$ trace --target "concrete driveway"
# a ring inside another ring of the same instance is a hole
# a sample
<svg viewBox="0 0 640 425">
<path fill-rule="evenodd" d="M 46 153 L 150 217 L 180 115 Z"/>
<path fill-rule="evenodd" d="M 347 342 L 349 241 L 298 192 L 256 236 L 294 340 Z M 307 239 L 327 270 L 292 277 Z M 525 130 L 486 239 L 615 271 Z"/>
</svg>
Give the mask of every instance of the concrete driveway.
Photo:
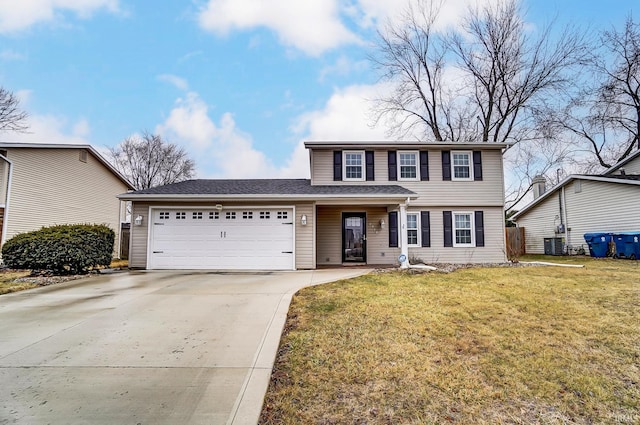
<svg viewBox="0 0 640 425">
<path fill-rule="evenodd" d="M 348 268 L 311 271 L 250 273 L 166 272 L 135 272 L 98 276 L 0 297 L 0 424 L 79 424 L 256 424 L 292 295 L 302 287 L 360 275 L 369 270 Z"/>
</svg>

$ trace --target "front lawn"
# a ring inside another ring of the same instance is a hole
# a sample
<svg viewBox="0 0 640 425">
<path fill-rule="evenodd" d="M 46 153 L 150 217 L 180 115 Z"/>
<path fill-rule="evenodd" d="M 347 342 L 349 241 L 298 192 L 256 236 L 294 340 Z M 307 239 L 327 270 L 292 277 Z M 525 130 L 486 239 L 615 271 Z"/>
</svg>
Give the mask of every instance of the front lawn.
<svg viewBox="0 0 640 425">
<path fill-rule="evenodd" d="M 536 267 L 472 268 L 448 273 L 410 274 L 402 272 L 385 272 L 301 290 L 293 299 L 263 410 L 260 424 L 640 424 L 640 268 L 637 261 L 547 258 L 543 260 L 586 264 L 585 268 Z"/>
</svg>

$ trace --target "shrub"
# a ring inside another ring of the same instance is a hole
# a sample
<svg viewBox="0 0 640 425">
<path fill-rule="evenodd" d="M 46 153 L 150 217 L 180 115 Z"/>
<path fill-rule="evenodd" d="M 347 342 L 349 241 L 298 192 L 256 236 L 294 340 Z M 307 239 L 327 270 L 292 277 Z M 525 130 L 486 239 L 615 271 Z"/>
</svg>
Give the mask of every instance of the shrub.
<svg viewBox="0 0 640 425">
<path fill-rule="evenodd" d="M 16 235 L 5 243 L 2 248 L 2 258 L 5 265 L 16 269 L 49 270 L 56 274 L 76 274 L 87 273 L 89 268 L 99 266 L 109 266 L 112 257 L 115 235 L 114 231 L 105 225 L 85 225 L 60 225 L 49 227 L 45 227 L 39 230 Z"/>
</svg>

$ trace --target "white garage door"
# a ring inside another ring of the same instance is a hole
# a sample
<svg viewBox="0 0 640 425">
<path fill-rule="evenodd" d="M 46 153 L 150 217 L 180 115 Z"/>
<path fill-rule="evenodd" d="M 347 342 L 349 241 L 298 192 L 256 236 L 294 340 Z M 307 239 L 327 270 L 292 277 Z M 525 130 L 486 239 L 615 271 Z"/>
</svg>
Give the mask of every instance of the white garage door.
<svg viewBox="0 0 640 425">
<path fill-rule="evenodd" d="M 219 211 L 212 209 L 168 209 L 152 209 L 151 229 L 149 253 L 149 269 L 175 269 L 260 270 L 290 270 L 294 268 L 293 208 L 234 209 Z"/>
</svg>

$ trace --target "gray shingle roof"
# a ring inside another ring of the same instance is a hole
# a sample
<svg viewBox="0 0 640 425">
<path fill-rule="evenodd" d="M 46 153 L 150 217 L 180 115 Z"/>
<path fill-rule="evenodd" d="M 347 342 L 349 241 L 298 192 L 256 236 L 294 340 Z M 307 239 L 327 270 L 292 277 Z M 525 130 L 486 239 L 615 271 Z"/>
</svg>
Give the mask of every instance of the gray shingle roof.
<svg viewBox="0 0 640 425">
<path fill-rule="evenodd" d="M 603 175 L 602 177 L 619 179 L 622 180 L 631 180 L 640 181 L 640 175 L 628 174 L 624 175 Z"/>
<path fill-rule="evenodd" d="M 146 189 L 128 193 L 127 195 L 415 195 L 415 193 L 403 187 L 396 185 L 332 185 L 312 186 L 310 180 L 306 179 L 250 179 L 212 180 L 198 179 L 185 181 L 178 183 Z"/>
</svg>

